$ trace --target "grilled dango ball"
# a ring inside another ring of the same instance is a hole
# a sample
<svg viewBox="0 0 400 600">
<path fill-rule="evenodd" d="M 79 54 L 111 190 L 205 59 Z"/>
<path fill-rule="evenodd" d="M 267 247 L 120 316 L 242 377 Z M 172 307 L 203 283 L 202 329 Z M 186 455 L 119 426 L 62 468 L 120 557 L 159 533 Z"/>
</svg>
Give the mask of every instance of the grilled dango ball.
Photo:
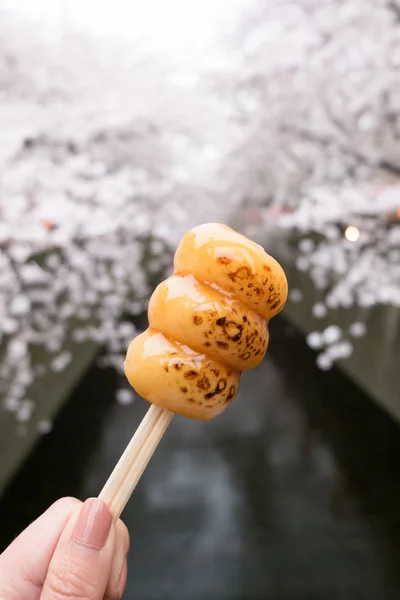
<svg viewBox="0 0 400 600">
<path fill-rule="evenodd" d="M 182 239 L 175 254 L 173 275 L 156 288 L 149 302 L 149 328 L 130 343 L 125 363 L 125 373 L 131 384 L 141 396 L 150 402 L 178 414 L 199 420 L 209 420 L 220 414 L 236 395 L 241 372 L 256 366 L 263 360 L 268 344 L 268 320 L 282 310 L 287 298 L 287 281 L 282 267 L 258 245 L 223 224 L 205 224 L 190 230 Z"/>
</svg>

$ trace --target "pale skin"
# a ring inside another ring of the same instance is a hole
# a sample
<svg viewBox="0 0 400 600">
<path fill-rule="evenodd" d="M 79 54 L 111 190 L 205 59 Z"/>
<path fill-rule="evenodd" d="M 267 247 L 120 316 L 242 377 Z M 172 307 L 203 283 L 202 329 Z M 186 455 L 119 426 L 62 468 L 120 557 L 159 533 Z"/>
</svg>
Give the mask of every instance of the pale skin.
<svg viewBox="0 0 400 600">
<path fill-rule="evenodd" d="M 98 600 L 120 600 L 125 587 L 127 575 L 127 556 L 129 549 L 129 536 L 126 526 L 119 520 L 115 522 L 105 504 L 97 499 L 89 499 L 83 505 L 79 500 L 72 498 L 64 498 L 59 500 L 18 536 L 0 556 L 0 600 Z"/>
</svg>

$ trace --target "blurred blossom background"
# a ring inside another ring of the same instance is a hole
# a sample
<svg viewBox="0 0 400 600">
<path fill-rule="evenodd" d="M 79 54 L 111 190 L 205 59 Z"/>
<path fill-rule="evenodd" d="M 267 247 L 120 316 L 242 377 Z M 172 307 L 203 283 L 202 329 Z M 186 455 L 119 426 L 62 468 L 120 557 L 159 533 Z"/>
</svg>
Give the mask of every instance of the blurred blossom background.
<svg viewBox="0 0 400 600">
<path fill-rule="evenodd" d="M 148 406 L 130 389 L 123 375 L 124 354 L 131 339 L 145 327 L 148 298 L 156 284 L 171 272 L 173 252 L 183 233 L 197 223 L 225 222 L 265 247 L 286 269 L 290 291 L 286 309 L 271 324 L 271 345 L 264 363 L 253 373 L 245 373 L 238 398 L 224 415 L 209 425 L 175 418 L 124 514 L 132 535 L 131 570 L 126 597 L 150 600 L 322 599 L 387 600 L 400 593 L 399 428 L 400 295 L 400 0 L 148 0 L 144 2 L 121 0 L 0 0 L 0 548 L 6 546 L 17 533 L 60 495 L 97 496 Z"/>
</svg>

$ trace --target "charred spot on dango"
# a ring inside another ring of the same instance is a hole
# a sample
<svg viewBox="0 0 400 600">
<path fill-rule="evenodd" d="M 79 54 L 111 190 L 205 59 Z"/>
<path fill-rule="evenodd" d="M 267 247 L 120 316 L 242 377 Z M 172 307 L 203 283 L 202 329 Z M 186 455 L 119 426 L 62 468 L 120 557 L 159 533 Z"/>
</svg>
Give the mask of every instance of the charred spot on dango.
<svg viewBox="0 0 400 600">
<path fill-rule="evenodd" d="M 186 393 L 187 393 L 188 390 L 187 387 L 183 386 L 180 388 L 181 392 Z"/>
<path fill-rule="evenodd" d="M 227 384 L 227 381 L 224 379 L 222 379 L 218 381 L 216 388 L 217 392 L 221 392 L 222 391 L 226 388 Z"/>
<path fill-rule="evenodd" d="M 233 260 L 227 257 L 218 257 L 217 260 L 218 263 L 221 264 L 226 265 L 231 263 L 232 261 Z"/>
<path fill-rule="evenodd" d="M 250 268 L 246 266 L 241 266 L 234 272 L 228 274 L 229 278 L 234 282 L 238 280 L 243 280 L 252 278 L 253 276 L 252 272 Z"/>
<path fill-rule="evenodd" d="M 225 317 L 221 317 L 216 322 L 217 326 L 222 327 L 225 334 L 233 341 L 237 341 L 241 338 L 243 327 L 241 324 L 238 324 L 234 321 L 227 321 Z"/>
<path fill-rule="evenodd" d="M 197 316 L 197 315 L 193 317 L 193 320 L 194 324 L 199 325 L 203 323 L 203 318 L 201 316 Z"/>
<path fill-rule="evenodd" d="M 226 401 L 227 402 L 231 401 L 235 395 L 236 391 L 236 387 L 233 385 L 231 385 L 229 389 L 229 391 L 227 396 Z"/>
<path fill-rule="evenodd" d="M 219 340 L 216 342 L 219 347 L 223 349 L 227 349 L 229 346 L 227 342 L 221 341 Z"/>
<path fill-rule="evenodd" d="M 192 369 L 193 370 L 188 370 L 184 375 L 185 378 L 190 379 L 194 379 L 194 378 L 198 377 L 198 372 Z"/>
<path fill-rule="evenodd" d="M 267 306 L 268 305 L 275 302 L 278 295 L 277 293 L 272 293 L 274 294 L 271 294 L 267 302 Z"/>
<path fill-rule="evenodd" d="M 214 391 L 206 393 L 205 395 L 205 399 L 210 399 L 215 396 L 215 395 L 220 394 L 226 389 L 227 385 L 227 380 L 225 379 L 220 379 L 217 383 L 216 387 L 215 387 Z"/>
<path fill-rule="evenodd" d="M 223 328 L 226 335 L 233 341 L 238 341 L 241 337 L 243 328 L 242 325 L 237 325 L 234 321 L 230 321 L 225 324 Z"/>
<path fill-rule="evenodd" d="M 210 384 L 209 379 L 205 376 L 203 376 L 197 383 L 197 385 L 200 389 L 207 390 L 210 388 Z"/>
</svg>

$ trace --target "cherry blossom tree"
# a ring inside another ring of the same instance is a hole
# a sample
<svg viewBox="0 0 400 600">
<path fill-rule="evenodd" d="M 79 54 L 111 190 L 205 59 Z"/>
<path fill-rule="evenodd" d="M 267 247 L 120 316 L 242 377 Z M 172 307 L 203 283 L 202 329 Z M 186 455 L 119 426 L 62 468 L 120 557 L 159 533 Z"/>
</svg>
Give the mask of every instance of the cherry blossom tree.
<svg viewBox="0 0 400 600">
<path fill-rule="evenodd" d="M 97 39 L 76 31 L 34 27 L 11 12 L 0 14 L 0 218 L 0 383 L 4 407 L 21 420 L 28 420 L 34 407 L 25 400 L 32 380 L 45 374 L 46 369 L 61 372 L 73 358 L 66 342 L 83 343 L 89 340 L 108 348 L 103 363 L 122 368 L 123 354 L 134 331 L 130 318 L 144 309 L 153 279 L 170 261 L 171 252 L 185 229 L 205 219 L 229 221 L 240 205 L 263 207 L 262 237 L 301 238 L 294 256 L 299 271 L 307 271 L 324 298 L 312 311 L 322 317 L 330 308 L 400 303 L 398 187 L 382 192 L 384 185 L 396 183 L 400 170 L 400 12 L 398 0 L 255 0 L 242 4 L 241 22 L 200 65 L 186 61 L 184 68 L 162 55 L 153 56 L 137 46 Z M 336 328 L 324 333 L 312 331 L 310 346 L 337 348 L 318 362 L 323 369 L 352 352 Z M 32 348 L 41 346 L 48 354 L 45 361 L 34 362 Z M 379 285 L 372 287 L 367 273 L 379 271 Z M 364 323 L 355 323 L 353 335 L 363 335 Z M 283 208 L 288 214 L 275 218 Z"/>
<path fill-rule="evenodd" d="M 107 348 L 101 363 L 122 369 L 125 350 L 135 333 L 130 317 L 143 311 L 155 280 L 171 262 L 171 251 L 185 230 L 205 217 L 224 219 L 228 208 L 216 200 L 221 192 L 216 174 L 226 150 L 228 136 L 204 88 L 198 84 L 193 92 L 176 66 L 160 58 L 152 58 L 132 47 L 100 40 L 72 31 L 62 32 L 34 28 L 9 12 L 0 19 L 1 40 L 0 57 L 0 163 L 2 175 L 0 186 L 0 391 L 5 409 L 14 413 L 18 422 L 28 421 L 35 407 L 27 395 L 32 382 L 49 371 L 62 372 L 74 358 L 71 345 L 89 341 Z M 118 395 L 123 403 L 127 401 L 126 391 Z"/>
<path fill-rule="evenodd" d="M 236 67 L 228 72 L 217 73 L 217 90 L 236 103 L 234 117 L 243 124 L 245 132 L 242 142 L 233 155 L 240 168 L 239 182 L 243 170 L 248 169 L 250 185 L 243 192 L 244 196 L 266 201 L 270 198 L 296 204 L 303 186 L 312 182 L 339 184 L 355 178 L 363 180 L 378 169 L 398 176 L 400 172 L 400 97 L 399 93 L 400 33 L 399 8 L 395 0 L 325 0 L 321 2 L 314 0 L 270 0 L 252 3 L 231 43 Z"/>
<path fill-rule="evenodd" d="M 230 44 L 234 69 L 215 71 L 215 87 L 219 96 L 232 104 L 232 120 L 241 126 L 242 137 L 232 152 L 227 168 L 232 173 L 231 188 L 249 206 L 263 206 L 264 221 L 258 239 L 283 237 L 287 245 L 300 238 L 297 250 L 291 255 L 299 270 L 308 272 L 314 285 L 326 298 L 312 309 L 315 316 L 321 318 L 331 309 L 339 307 L 370 307 L 380 304 L 400 305 L 400 188 L 397 183 L 400 172 L 400 6 L 397 0 L 268 0 L 251 4 Z M 350 356 L 352 348 L 347 342 L 340 352 L 318 360 L 321 368 L 329 368 L 335 358 Z M 309 343 L 315 348 L 324 346 L 322 335 L 314 331 Z M 338 329 L 333 335 L 328 334 L 328 345 L 338 343 Z M 292 298 L 299 300 L 302 292 L 292 289 Z M 355 327 L 356 335 L 366 328 L 362 325 Z"/>
</svg>

